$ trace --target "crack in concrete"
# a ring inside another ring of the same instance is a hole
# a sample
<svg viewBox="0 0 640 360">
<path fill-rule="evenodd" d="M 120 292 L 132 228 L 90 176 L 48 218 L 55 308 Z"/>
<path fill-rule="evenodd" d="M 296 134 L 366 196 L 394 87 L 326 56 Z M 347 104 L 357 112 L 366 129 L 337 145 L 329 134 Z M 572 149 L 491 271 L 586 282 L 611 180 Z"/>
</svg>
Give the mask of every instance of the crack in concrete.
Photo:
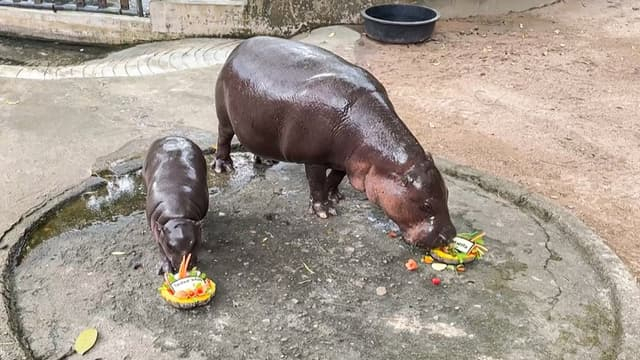
<svg viewBox="0 0 640 360">
<path fill-rule="evenodd" d="M 544 246 L 549 255 L 545 260 L 543 268 L 551 277 L 557 290 L 556 294 L 548 298 L 550 307 L 549 312 L 553 310 L 559 301 L 562 294 L 562 288 L 558 284 L 556 276 L 548 267 L 549 263 L 553 260 L 557 261 L 558 256 L 549 246 L 551 238 L 548 232 L 539 219 L 529 213 L 528 215 L 538 226 L 542 231 L 545 237 L 545 241 Z"/>
<path fill-rule="evenodd" d="M 551 260 L 557 260 L 558 256 L 549 246 L 551 238 L 545 227 L 537 216 L 539 216 L 546 222 L 551 220 L 553 216 L 550 212 L 537 209 L 528 205 L 531 192 L 522 193 L 517 196 L 510 196 L 494 184 L 483 181 L 479 176 L 462 172 L 455 169 L 447 169 L 443 172 L 448 175 L 474 184 L 483 190 L 497 195 L 502 198 L 506 199 L 522 210 L 527 216 L 535 222 L 545 235 L 545 248 L 549 254 L 544 263 L 543 268 L 551 277 L 557 290 L 556 294 L 549 297 L 550 311 L 554 310 L 562 295 L 562 289 L 558 284 L 557 277 L 548 267 Z"/>
</svg>

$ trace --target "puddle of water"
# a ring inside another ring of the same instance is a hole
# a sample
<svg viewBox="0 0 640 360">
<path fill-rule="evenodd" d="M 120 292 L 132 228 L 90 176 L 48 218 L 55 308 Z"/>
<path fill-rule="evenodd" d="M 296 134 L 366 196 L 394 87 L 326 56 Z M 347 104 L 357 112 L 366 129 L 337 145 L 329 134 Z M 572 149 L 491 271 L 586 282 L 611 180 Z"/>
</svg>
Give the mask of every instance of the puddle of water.
<svg viewBox="0 0 640 360">
<path fill-rule="evenodd" d="M 96 223 L 116 221 L 120 216 L 126 216 L 138 212 L 144 211 L 146 193 L 140 170 L 122 176 L 102 175 L 107 181 L 106 185 L 94 191 L 85 192 L 64 206 L 51 216 L 31 234 L 20 255 L 19 261 L 25 257 L 33 249 L 48 239 L 68 231 L 79 230 Z M 233 153 L 232 156 L 236 170 L 230 175 L 220 175 L 208 170 L 208 180 L 209 194 L 213 196 L 223 191 L 235 192 L 243 188 L 256 176 L 263 177 L 267 167 L 259 165 L 254 165 L 252 155 L 247 153 Z M 211 163 L 213 156 L 207 156 L 207 163 Z"/>
<path fill-rule="evenodd" d="M 20 259 L 24 258 L 32 249 L 48 239 L 68 231 L 80 229 L 98 222 L 115 221 L 119 216 L 131 214 L 135 212 L 144 210 L 145 194 L 142 178 L 136 174 L 109 179 L 107 185 L 94 191 L 84 193 L 64 206 L 51 216 L 32 233 L 21 254 Z"/>
<path fill-rule="evenodd" d="M 9 65 L 36 66 L 63 66 L 80 64 L 90 60 L 104 58 L 111 52 L 126 48 L 126 46 L 110 46 L 80 45 L 61 42 L 0 36 L 0 64 Z"/>
</svg>

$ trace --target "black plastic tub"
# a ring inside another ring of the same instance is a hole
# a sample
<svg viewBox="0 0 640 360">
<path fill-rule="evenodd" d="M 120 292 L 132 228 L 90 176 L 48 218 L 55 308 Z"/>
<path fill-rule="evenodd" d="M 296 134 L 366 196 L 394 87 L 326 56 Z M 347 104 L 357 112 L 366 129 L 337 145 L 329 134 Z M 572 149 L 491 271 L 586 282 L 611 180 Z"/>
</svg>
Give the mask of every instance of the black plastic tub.
<svg viewBox="0 0 640 360">
<path fill-rule="evenodd" d="M 360 13 L 364 19 L 365 33 L 370 37 L 381 42 L 401 44 L 414 43 L 419 43 L 428 40 L 434 32 L 436 22 L 440 16 L 439 12 L 434 9 L 422 6 L 401 4 L 388 4 L 373 6 L 365 9 Z"/>
</svg>

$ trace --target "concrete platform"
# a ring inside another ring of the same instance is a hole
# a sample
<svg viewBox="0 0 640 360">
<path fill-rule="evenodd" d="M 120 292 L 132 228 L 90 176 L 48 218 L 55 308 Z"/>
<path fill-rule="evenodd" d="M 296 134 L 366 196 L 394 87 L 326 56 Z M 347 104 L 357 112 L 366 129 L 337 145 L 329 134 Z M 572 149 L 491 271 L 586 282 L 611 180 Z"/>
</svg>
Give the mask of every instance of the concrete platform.
<svg viewBox="0 0 640 360">
<path fill-rule="evenodd" d="M 82 327 L 94 326 L 100 333 L 100 340 L 90 354 L 92 358 L 172 359 L 247 358 L 363 359 L 418 358 L 473 356 L 480 359 L 611 358 L 625 354 L 628 317 L 637 317 L 637 312 L 620 314 L 617 281 L 599 269 L 574 238 L 555 222 L 542 218 L 468 181 L 447 176 L 453 219 L 459 230 L 484 229 L 487 233 L 488 256 L 468 267 L 467 273 L 437 272 L 424 264 L 413 274 L 403 267 L 408 258 L 420 259 L 421 252 L 385 235 L 396 226 L 348 185 L 342 184 L 348 199 L 339 205 L 340 216 L 324 221 L 306 214 L 308 192 L 302 166 L 282 163 L 272 168 L 255 167 L 247 155 L 235 153 L 237 171 L 231 176 L 211 176 L 211 206 L 204 233 L 200 267 L 218 283 L 218 293 L 209 306 L 191 311 L 181 311 L 168 307 L 155 292 L 162 279 L 153 273 L 159 254 L 146 228 L 141 202 L 139 182 L 114 203 L 99 200 L 107 195 L 91 194 L 71 203 L 32 235 L 40 238 L 55 235 L 31 251 L 15 270 L 15 286 L 8 296 L 16 301 L 12 319 L 33 356 L 39 358 L 64 352 Z M 102 203 L 103 221 L 74 229 L 73 223 L 92 216 L 86 204 Z M 432 286 L 430 278 L 440 276 L 443 285 Z M 129 209 L 121 217 L 116 209 Z M 443 166 L 450 174 L 454 167 Z"/>
</svg>

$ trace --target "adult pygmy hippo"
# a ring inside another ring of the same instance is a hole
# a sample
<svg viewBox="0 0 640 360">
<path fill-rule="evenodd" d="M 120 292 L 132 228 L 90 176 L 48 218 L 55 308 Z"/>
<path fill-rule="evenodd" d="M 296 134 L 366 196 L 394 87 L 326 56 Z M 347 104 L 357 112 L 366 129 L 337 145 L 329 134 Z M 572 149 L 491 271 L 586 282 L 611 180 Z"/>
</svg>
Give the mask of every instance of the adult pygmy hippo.
<svg viewBox="0 0 640 360">
<path fill-rule="evenodd" d="M 147 192 L 146 199 L 146 216 L 154 238 L 159 245 L 163 258 L 160 265 L 159 273 L 175 271 L 179 268 L 183 256 L 192 252 L 190 265 L 196 265 L 196 250 L 201 238 L 201 229 L 202 221 L 207 213 L 209 204 L 209 197 L 207 185 L 207 165 L 201 149 L 190 140 L 182 137 L 170 136 L 154 141 L 147 154 L 143 167 L 143 176 Z"/>
<path fill-rule="evenodd" d="M 311 194 L 311 211 L 323 218 L 336 214 L 332 204 L 343 198 L 337 189 L 345 174 L 354 188 L 365 193 L 368 199 L 382 208 L 389 217 L 399 225 L 407 242 L 420 247 L 430 248 L 449 243 L 456 233 L 448 211 L 448 189 L 430 154 L 426 153 L 413 135 L 396 113 L 383 86 L 369 72 L 321 48 L 294 41 L 269 37 L 255 37 L 244 41 L 231 53 L 222 69 L 216 84 L 215 97 L 219 128 L 218 144 L 214 168 L 216 172 L 231 171 L 233 167 L 230 155 L 230 144 L 234 134 L 248 150 L 264 158 L 290 162 L 304 163 Z"/>
</svg>

